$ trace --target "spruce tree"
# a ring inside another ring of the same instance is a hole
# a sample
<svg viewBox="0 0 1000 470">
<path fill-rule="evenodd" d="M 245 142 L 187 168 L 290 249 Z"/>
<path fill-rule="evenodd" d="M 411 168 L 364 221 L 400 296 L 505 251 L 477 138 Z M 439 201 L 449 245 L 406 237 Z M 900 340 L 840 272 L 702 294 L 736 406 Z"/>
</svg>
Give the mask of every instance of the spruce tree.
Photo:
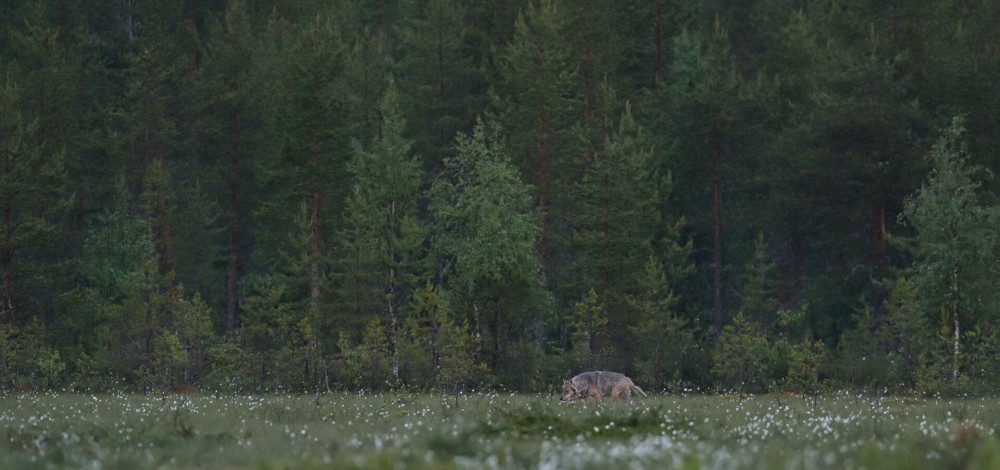
<svg viewBox="0 0 1000 470">
<path fill-rule="evenodd" d="M 779 296 L 776 264 L 768 260 L 768 248 L 761 231 L 754 243 L 754 250 L 750 262 L 746 265 L 742 278 L 740 311 L 750 318 L 760 323 L 766 332 L 771 332 L 778 323 Z"/>
<path fill-rule="evenodd" d="M 891 368 L 888 375 L 893 385 L 906 389 L 913 389 L 919 356 L 926 346 L 929 333 L 928 327 L 929 318 L 921 313 L 916 293 L 904 275 L 893 282 L 885 307 L 886 313 L 883 323 L 877 330 L 878 339 L 885 345 L 887 355 Z"/>
<path fill-rule="evenodd" d="M 629 332 L 637 343 L 638 368 L 642 373 L 643 381 L 658 387 L 665 387 L 669 382 L 679 380 L 694 349 L 698 346 L 687 320 L 677 311 L 678 297 L 674 294 L 671 284 L 678 282 L 667 278 L 662 263 L 653 256 L 650 256 L 645 265 L 641 276 L 637 279 L 638 289 L 626 299 L 629 307 L 636 310 L 638 323 L 634 326 L 629 327 Z"/>
<path fill-rule="evenodd" d="M 683 220 L 673 224 L 665 222 L 662 211 L 670 192 L 669 176 L 665 177 L 656 171 L 652 148 L 646 143 L 640 128 L 627 108 L 621 118 L 618 130 L 610 141 L 608 154 L 597 156 L 573 194 L 581 211 L 574 224 L 577 229 L 574 244 L 580 254 L 578 266 L 580 278 L 598 292 L 609 319 L 609 333 L 613 344 L 622 344 L 624 349 L 615 360 L 631 364 L 634 359 L 634 342 L 628 340 L 631 334 L 629 327 L 640 320 L 640 312 L 626 299 L 639 294 L 640 286 L 645 282 L 644 267 L 654 256 L 656 263 L 669 262 L 679 275 L 684 269 L 686 253 L 691 247 L 679 244 L 679 227 L 683 226 Z M 665 297 L 669 286 L 658 286 Z M 673 249 L 680 250 L 680 257 L 669 254 Z"/>
<path fill-rule="evenodd" d="M 33 286 L 46 285 L 44 268 L 48 263 L 46 253 L 55 237 L 57 218 L 73 200 L 63 198 L 65 179 L 61 154 L 54 145 L 46 144 L 39 134 L 40 116 L 27 115 L 23 110 L 32 108 L 25 105 L 19 84 L 8 71 L 0 91 L 0 212 L 2 216 L 0 223 L 0 322 L 7 324 L 20 324 L 38 312 L 50 293 L 34 291 Z"/>
<path fill-rule="evenodd" d="M 755 388 L 761 386 L 764 372 L 763 355 L 768 347 L 767 337 L 760 331 L 760 326 L 754 321 L 738 313 L 729 324 L 725 325 L 719 339 L 718 351 L 715 356 L 715 363 L 711 372 L 718 377 L 717 385 L 729 387 L 736 390 L 741 398 L 748 391 L 748 387 Z"/>
<path fill-rule="evenodd" d="M 345 250 L 338 257 L 348 262 L 342 264 L 342 286 L 357 310 L 363 305 L 371 310 L 355 311 L 358 318 L 380 317 L 392 339 L 402 327 L 402 313 L 413 291 L 422 284 L 427 269 L 422 254 L 427 235 L 422 222 L 418 218 L 418 208 L 421 172 L 419 163 L 410 150 L 412 143 L 402 135 L 406 123 L 398 109 L 398 95 L 391 84 L 380 104 L 381 125 L 377 137 L 365 148 L 355 141 L 352 159 L 348 166 L 355 188 L 346 205 Z M 389 345 L 394 362 L 394 374 L 398 372 L 398 359 L 393 343 Z"/>
</svg>

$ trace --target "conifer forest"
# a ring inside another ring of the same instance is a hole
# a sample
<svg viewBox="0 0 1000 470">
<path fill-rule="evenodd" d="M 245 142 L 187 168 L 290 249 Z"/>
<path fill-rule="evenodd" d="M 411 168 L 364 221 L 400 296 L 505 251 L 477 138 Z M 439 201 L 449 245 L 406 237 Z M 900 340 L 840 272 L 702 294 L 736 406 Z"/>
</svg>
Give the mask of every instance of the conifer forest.
<svg viewBox="0 0 1000 470">
<path fill-rule="evenodd" d="M 982 0 L 183 0 L 0 0 L 0 390 L 12 390 L 306 392 L 331 390 L 550 391 L 581 370 L 621 370 L 648 391 L 816 392 L 841 389 L 972 396 L 1000 392 L 1000 190 L 993 174 L 1000 169 L 1000 3 Z"/>
</svg>

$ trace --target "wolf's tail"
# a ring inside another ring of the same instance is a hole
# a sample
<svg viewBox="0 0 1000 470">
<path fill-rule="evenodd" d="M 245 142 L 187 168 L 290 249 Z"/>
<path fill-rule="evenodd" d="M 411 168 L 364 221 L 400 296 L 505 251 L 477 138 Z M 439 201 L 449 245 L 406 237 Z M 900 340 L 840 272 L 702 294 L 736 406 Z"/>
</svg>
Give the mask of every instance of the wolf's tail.
<svg viewBox="0 0 1000 470">
<path fill-rule="evenodd" d="M 647 394 L 637 386 L 630 380 L 629 381 L 629 388 L 645 397 Z"/>
</svg>

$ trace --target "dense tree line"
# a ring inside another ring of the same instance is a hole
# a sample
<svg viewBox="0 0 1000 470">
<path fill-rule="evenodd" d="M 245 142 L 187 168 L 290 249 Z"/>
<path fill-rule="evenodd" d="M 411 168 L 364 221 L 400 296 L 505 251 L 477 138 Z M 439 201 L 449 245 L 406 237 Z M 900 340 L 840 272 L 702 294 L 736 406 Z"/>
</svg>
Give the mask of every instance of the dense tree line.
<svg viewBox="0 0 1000 470">
<path fill-rule="evenodd" d="M 471 388 L 545 389 L 579 369 L 620 369 L 652 389 L 691 387 L 749 392 L 779 389 L 814 392 L 826 386 L 874 387 L 931 393 L 991 392 L 1000 370 L 1000 306 L 995 298 L 1000 272 L 1000 211 L 991 172 L 999 163 L 1000 8 L 990 2 L 830 0 L 724 1 L 396 0 L 153 2 L 153 0 L 3 2 L 0 41 L 0 387 L 269 390 L 432 388 L 455 391 Z"/>
</svg>

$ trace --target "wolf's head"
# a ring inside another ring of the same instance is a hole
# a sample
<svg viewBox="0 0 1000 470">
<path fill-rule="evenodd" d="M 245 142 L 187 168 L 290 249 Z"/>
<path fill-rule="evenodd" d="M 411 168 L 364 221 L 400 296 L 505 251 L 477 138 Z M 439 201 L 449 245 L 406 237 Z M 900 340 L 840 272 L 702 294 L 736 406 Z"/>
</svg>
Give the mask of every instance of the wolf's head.
<svg viewBox="0 0 1000 470">
<path fill-rule="evenodd" d="M 571 380 L 565 380 L 563 384 L 563 389 L 561 397 L 561 401 L 565 401 L 570 399 L 575 398 L 579 395 L 579 391 L 576 388 Z"/>
</svg>

